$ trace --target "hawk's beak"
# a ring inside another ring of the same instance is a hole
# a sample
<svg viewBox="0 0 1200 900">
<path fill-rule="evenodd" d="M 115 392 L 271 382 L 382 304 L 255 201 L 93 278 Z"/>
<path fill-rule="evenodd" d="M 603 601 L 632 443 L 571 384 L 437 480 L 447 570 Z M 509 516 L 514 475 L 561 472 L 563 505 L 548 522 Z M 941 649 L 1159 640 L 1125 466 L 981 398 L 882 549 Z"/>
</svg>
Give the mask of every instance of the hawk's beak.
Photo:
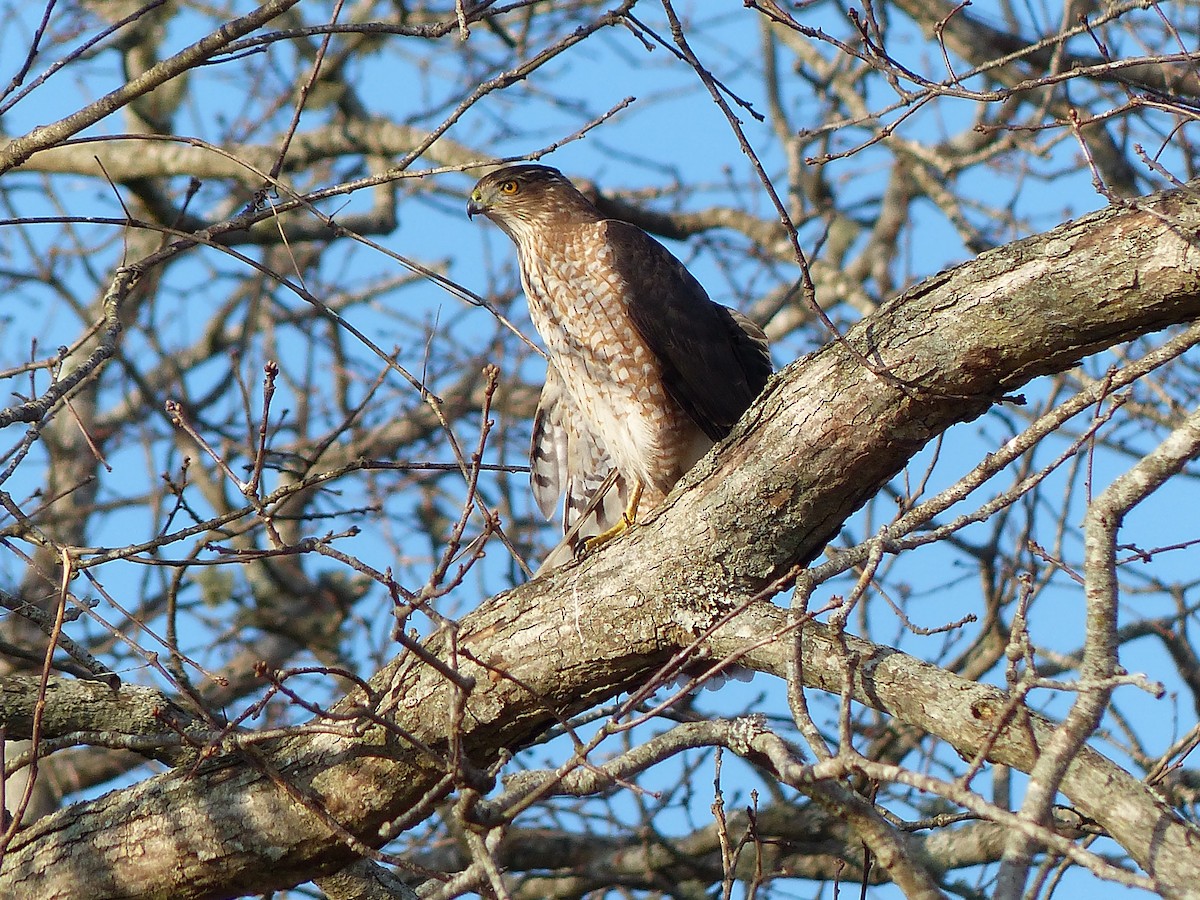
<svg viewBox="0 0 1200 900">
<path fill-rule="evenodd" d="M 487 208 L 482 201 L 482 198 L 477 195 L 472 195 L 467 205 L 467 214 L 469 219 L 478 214 L 484 214 Z"/>
</svg>

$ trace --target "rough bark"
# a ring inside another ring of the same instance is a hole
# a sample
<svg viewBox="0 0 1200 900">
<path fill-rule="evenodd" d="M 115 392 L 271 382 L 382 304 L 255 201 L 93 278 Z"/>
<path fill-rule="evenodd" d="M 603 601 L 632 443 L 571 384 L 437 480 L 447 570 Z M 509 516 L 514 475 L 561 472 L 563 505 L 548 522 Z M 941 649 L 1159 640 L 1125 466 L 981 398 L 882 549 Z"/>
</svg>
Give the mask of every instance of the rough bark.
<svg viewBox="0 0 1200 900">
<path fill-rule="evenodd" d="M 1008 718 L 1003 695 L 900 653 L 808 624 L 795 633 L 787 611 L 753 598 L 797 563 L 813 558 L 845 520 L 932 437 L 980 412 L 1036 375 L 1063 370 L 1093 351 L 1200 315 L 1200 252 L 1191 241 L 1200 223 L 1200 201 L 1180 190 L 1093 215 L 993 252 L 928 280 L 852 329 L 847 341 L 909 387 L 871 373 L 843 343 L 833 343 L 779 374 L 734 434 L 692 473 L 659 515 L 588 559 L 486 601 L 451 634 L 434 634 L 425 648 L 469 679 L 463 690 L 413 654 L 403 654 L 373 678 L 376 716 L 359 736 L 302 733 L 249 755 L 231 754 L 164 774 L 48 817 L 16 836 L 0 872 L 0 895 L 74 897 L 85 884 L 90 897 L 223 897 L 291 885 L 346 866 L 356 856 L 330 823 L 374 845 L 389 822 L 441 797 L 448 773 L 486 783 L 481 771 L 567 715 L 643 682 L 650 672 L 733 609 L 747 607 L 708 641 L 714 653 L 752 647 L 750 665 L 783 676 L 793 638 L 801 641 L 804 680 L 813 688 L 841 692 L 846 651 L 858 660 L 849 692 L 854 699 L 931 732 L 971 755 L 995 736 L 990 758 L 1029 771 L 1051 724 L 1022 709 Z M 1178 818 L 1153 792 L 1098 754 L 1085 748 L 1067 773 L 1062 792 L 1117 839 L 1170 896 L 1186 896 L 1200 879 L 1199 832 Z M 457 729 L 459 756 L 452 759 L 448 734 Z"/>
</svg>

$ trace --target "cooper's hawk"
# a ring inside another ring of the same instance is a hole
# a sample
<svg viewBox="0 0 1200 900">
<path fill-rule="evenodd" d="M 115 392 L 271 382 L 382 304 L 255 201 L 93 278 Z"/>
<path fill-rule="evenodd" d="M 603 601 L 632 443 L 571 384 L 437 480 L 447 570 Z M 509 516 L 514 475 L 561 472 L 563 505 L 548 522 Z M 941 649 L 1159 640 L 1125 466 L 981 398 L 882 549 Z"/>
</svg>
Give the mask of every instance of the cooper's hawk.
<svg viewBox="0 0 1200 900">
<path fill-rule="evenodd" d="M 530 480 L 538 506 L 549 519 L 564 492 L 564 541 L 547 557 L 542 569 L 568 561 L 582 541 L 596 544 L 660 503 L 680 477 L 723 437 L 761 391 L 772 369 L 765 334 L 744 316 L 711 301 L 700 284 L 667 249 L 634 225 L 606 218 L 557 170 L 536 164 L 501 168 L 478 181 L 470 196 L 467 215 L 484 214 L 516 242 L 522 283 L 533 322 L 547 347 L 548 371 L 534 421 Z"/>
</svg>

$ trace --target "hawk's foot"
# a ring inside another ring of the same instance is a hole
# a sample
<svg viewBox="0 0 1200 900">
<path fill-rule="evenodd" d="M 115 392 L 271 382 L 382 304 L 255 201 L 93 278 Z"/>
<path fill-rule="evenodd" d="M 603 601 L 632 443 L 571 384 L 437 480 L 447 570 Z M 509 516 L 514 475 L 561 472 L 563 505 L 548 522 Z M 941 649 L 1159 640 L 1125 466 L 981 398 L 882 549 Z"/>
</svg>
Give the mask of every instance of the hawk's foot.
<svg viewBox="0 0 1200 900">
<path fill-rule="evenodd" d="M 629 528 L 634 523 L 624 514 L 615 524 L 603 532 L 599 534 L 586 539 L 577 546 L 576 556 L 581 557 L 595 550 L 619 536 Z"/>
<path fill-rule="evenodd" d="M 579 558 L 595 550 L 619 536 L 635 523 L 636 515 L 644 489 L 641 480 L 635 480 L 630 498 L 620 519 L 606 530 L 581 542 L 576 548 L 575 555 Z"/>
</svg>

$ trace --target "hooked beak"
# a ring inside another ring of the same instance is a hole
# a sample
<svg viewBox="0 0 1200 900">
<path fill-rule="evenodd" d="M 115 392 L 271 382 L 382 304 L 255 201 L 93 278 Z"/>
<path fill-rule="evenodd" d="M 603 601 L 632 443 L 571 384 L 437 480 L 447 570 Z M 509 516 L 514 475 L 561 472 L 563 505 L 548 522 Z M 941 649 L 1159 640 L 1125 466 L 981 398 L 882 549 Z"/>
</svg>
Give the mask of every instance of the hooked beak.
<svg viewBox="0 0 1200 900">
<path fill-rule="evenodd" d="M 469 219 L 473 218 L 475 214 L 484 214 L 486 211 L 486 207 L 481 199 L 473 195 L 470 199 L 467 205 L 467 214 Z"/>
</svg>

